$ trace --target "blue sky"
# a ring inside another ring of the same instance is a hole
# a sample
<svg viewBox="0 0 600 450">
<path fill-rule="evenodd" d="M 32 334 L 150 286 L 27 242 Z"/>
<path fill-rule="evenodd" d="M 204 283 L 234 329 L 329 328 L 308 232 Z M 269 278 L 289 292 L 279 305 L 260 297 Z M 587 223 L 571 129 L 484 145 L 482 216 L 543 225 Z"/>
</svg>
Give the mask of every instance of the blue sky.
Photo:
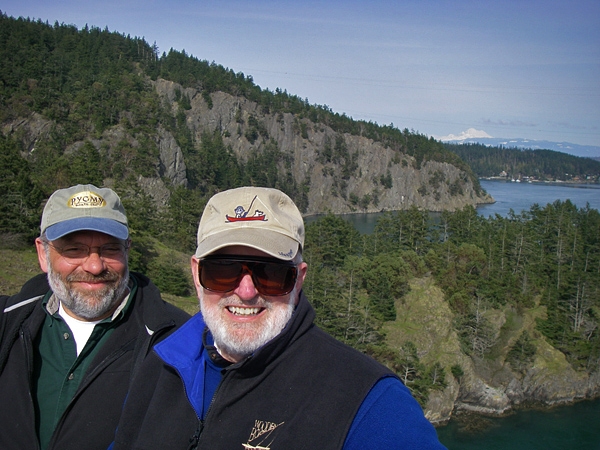
<svg viewBox="0 0 600 450">
<path fill-rule="evenodd" d="M 251 76 L 260 88 L 281 89 L 355 118 L 406 128 L 437 138 L 473 129 L 493 137 L 537 139 L 600 146 L 600 0 L 522 0 L 518 1 L 458 0 L 329 1 L 243 0 L 136 0 L 55 0 L 0 0 L 0 10 L 8 15 L 83 26 L 95 26 L 128 35 L 143 37 L 151 44 L 156 43 L 161 53 L 173 48 Z"/>
</svg>

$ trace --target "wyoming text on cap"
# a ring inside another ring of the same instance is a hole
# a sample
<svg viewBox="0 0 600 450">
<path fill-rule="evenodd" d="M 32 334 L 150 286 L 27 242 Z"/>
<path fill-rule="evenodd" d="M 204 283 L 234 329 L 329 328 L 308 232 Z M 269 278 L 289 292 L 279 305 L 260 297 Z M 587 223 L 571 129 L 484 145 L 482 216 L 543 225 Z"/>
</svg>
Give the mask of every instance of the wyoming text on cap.
<svg viewBox="0 0 600 450">
<path fill-rule="evenodd" d="M 197 238 L 198 245 L 195 256 L 201 258 L 224 247 L 236 245 L 251 247 L 283 260 L 292 260 L 304 244 L 304 224 L 301 214 L 292 200 L 284 193 L 276 189 L 257 187 L 241 187 L 216 194 L 208 202 L 200 220 Z"/>
<path fill-rule="evenodd" d="M 73 232 L 85 230 L 101 232 L 123 240 L 128 238 L 127 220 L 124 208 L 118 195 L 109 188 L 100 188 L 89 184 L 87 185 L 78 185 L 68 188 L 55 191 L 45 205 L 41 222 L 41 233 L 46 232 L 47 239 L 52 241 Z"/>
</svg>

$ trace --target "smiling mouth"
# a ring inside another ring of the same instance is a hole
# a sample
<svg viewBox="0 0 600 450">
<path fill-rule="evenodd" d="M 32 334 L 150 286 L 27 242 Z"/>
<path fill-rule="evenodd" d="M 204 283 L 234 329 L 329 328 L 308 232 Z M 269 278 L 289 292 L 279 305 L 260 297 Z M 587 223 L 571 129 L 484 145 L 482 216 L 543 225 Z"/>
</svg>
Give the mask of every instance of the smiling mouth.
<svg viewBox="0 0 600 450">
<path fill-rule="evenodd" d="M 229 312 L 235 315 L 246 316 L 255 315 L 261 312 L 262 308 L 256 307 L 250 307 L 252 308 L 244 307 L 228 306 L 227 308 Z"/>
<path fill-rule="evenodd" d="M 104 287 L 113 285 L 114 283 L 110 281 L 106 280 L 77 280 L 72 283 L 84 287 L 86 286 L 92 289 L 100 287 Z"/>
</svg>

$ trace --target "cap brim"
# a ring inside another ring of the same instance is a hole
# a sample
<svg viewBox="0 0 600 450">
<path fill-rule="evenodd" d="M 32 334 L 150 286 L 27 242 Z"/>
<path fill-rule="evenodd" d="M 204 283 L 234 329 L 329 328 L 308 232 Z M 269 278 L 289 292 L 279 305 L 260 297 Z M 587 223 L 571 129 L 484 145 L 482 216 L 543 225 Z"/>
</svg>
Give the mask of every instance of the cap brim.
<svg viewBox="0 0 600 450">
<path fill-rule="evenodd" d="M 276 258 L 288 261 L 294 259 L 300 247 L 299 243 L 295 240 L 282 234 L 273 232 L 265 232 L 265 230 L 246 228 L 226 230 L 206 237 L 198 246 L 195 255 L 198 259 L 204 257 L 222 248 L 232 246 L 239 245 L 253 248 L 266 253 Z"/>
<path fill-rule="evenodd" d="M 128 228 L 126 225 L 111 219 L 86 217 L 63 221 L 47 227 L 45 231 L 47 239 L 51 241 L 58 239 L 68 234 L 79 231 L 96 231 L 124 240 L 129 237 Z"/>
</svg>

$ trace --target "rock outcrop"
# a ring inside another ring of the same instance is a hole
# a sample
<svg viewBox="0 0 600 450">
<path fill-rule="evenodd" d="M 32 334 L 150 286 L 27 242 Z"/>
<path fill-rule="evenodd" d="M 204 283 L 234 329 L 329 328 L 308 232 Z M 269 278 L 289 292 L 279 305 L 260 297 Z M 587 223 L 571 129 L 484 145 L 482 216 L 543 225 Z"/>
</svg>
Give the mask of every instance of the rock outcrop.
<svg viewBox="0 0 600 450">
<path fill-rule="evenodd" d="M 487 312 L 492 316 L 498 342 L 493 350 L 494 358 L 469 357 L 462 351 L 458 336 L 452 324 L 453 316 L 442 291 L 435 286 L 432 278 L 425 277 L 411 281 L 411 291 L 402 300 L 396 303 L 397 317 L 395 321 L 386 323 L 385 329 L 388 345 L 399 349 L 402 342 L 411 341 L 415 344 L 424 363 L 440 362 L 446 369 L 446 388 L 440 391 L 431 391 L 425 410 L 426 415 L 432 423 L 442 423 L 450 419 L 454 412 L 459 411 L 488 415 L 502 415 L 521 405 L 552 405 L 571 402 L 581 399 L 598 397 L 600 393 L 600 369 L 591 373 L 574 370 L 562 353 L 550 345 L 541 334 L 534 329 L 535 318 L 545 313 L 539 306 L 524 311 L 515 319 L 516 311 L 491 310 Z M 525 330 L 534 337 L 533 343 L 536 349 L 534 361 L 524 371 L 516 370 L 506 361 L 506 355 L 514 340 Z M 508 331 L 503 326 L 508 314 L 512 315 L 512 321 L 521 325 Z M 460 366 L 465 373 L 457 379 L 451 373 L 451 366 Z"/>
</svg>

